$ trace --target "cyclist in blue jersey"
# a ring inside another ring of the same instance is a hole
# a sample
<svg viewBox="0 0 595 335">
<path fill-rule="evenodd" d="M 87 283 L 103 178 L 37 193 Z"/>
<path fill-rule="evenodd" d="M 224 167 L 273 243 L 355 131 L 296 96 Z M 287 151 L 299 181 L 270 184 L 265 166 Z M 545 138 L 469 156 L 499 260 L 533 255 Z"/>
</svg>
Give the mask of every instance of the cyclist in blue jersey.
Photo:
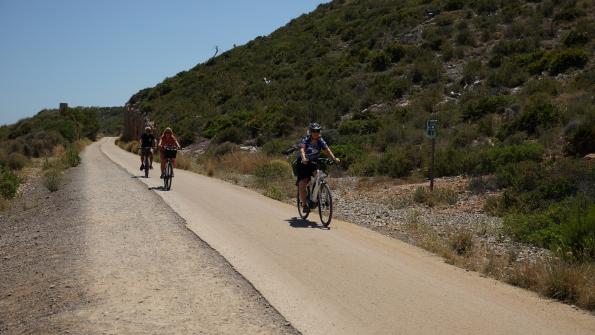
<svg viewBox="0 0 595 335">
<path fill-rule="evenodd" d="M 299 151 L 297 159 L 297 179 L 296 183 L 299 188 L 299 194 L 301 202 L 304 207 L 304 211 L 309 211 L 307 196 L 307 186 L 316 169 L 317 168 L 308 162 L 312 161 L 316 161 L 320 156 L 321 151 L 325 152 L 325 154 L 331 157 L 334 161 L 339 162 L 340 160 L 336 158 L 327 144 L 321 136 L 321 126 L 317 123 L 311 123 L 307 135 L 302 138 L 299 145 Z"/>
</svg>

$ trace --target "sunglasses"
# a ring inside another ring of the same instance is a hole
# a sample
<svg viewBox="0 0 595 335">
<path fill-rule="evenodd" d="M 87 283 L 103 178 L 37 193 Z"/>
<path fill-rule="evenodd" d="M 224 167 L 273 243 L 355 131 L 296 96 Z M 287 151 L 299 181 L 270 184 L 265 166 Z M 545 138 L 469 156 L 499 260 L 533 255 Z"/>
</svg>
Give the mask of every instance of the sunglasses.
<svg viewBox="0 0 595 335">
<path fill-rule="evenodd" d="M 320 133 L 320 130 L 312 130 L 311 133 Z"/>
</svg>

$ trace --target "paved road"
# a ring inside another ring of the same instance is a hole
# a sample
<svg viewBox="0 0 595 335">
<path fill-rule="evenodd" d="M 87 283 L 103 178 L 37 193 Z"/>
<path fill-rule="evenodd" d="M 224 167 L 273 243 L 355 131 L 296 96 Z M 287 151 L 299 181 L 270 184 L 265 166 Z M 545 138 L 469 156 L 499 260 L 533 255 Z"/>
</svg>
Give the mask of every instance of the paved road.
<svg viewBox="0 0 595 335">
<path fill-rule="evenodd" d="M 446 264 L 440 259 L 422 250 L 349 223 L 334 221 L 330 230 L 315 229 L 297 219 L 294 207 L 264 197 L 252 191 L 215 179 L 176 169 L 172 190 L 168 192 L 156 190 L 162 184 L 155 174 L 143 181 L 186 220 L 188 227 L 229 261 L 278 310 L 299 330 L 306 334 L 576 334 L 595 334 L 595 317 L 562 304 L 542 299 L 530 292 L 488 279 Z M 114 138 L 105 138 L 98 144 L 106 155 L 133 175 L 139 175 L 137 157 L 113 145 Z"/>
</svg>

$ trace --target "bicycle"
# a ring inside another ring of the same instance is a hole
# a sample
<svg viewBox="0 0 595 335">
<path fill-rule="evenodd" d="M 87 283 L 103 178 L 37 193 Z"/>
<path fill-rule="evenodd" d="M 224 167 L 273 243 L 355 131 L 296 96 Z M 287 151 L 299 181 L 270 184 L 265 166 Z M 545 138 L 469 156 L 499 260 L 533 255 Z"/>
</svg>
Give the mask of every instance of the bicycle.
<svg viewBox="0 0 595 335">
<path fill-rule="evenodd" d="M 318 208 L 319 215 L 321 222 L 325 227 L 329 226 L 332 219 L 333 211 L 333 205 L 331 192 L 329 187 L 325 180 L 326 175 L 324 171 L 327 166 L 334 164 L 333 159 L 323 158 L 318 158 L 317 160 L 308 162 L 316 166 L 316 172 L 312 183 L 312 177 L 307 187 L 308 210 L 304 212 L 299 192 L 299 187 L 298 185 L 297 200 L 297 207 L 300 218 L 305 219 L 309 216 L 311 208 L 312 209 Z"/>
<path fill-rule="evenodd" d="M 144 157 L 143 163 L 145 178 L 148 178 L 151 164 L 149 157 L 152 152 L 150 151 L 154 148 L 150 147 L 143 147 L 139 150 L 141 150 L 141 153 Z"/>
<path fill-rule="evenodd" d="M 178 148 L 176 147 L 172 147 L 164 146 L 164 157 L 166 160 L 166 167 L 164 173 L 164 190 L 169 191 L 171 188 L 172 180 L 174 176 L 173 165 L 173 161 L 176 157 Z"/>
</svg>

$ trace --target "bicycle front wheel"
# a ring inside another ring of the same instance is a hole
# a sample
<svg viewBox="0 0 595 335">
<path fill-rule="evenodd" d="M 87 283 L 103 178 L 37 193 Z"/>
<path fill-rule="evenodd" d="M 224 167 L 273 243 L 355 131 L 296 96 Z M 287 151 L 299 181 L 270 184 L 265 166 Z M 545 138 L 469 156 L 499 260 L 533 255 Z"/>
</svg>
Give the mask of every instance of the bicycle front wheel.
<svg viewBox="0 0 595 335">
<path fill-rule="evenodd" d="M 164 179 L 164 189 L 168 191 L 171 189 L 172 180 L 173 170 L 171 163 L 172 162 L 168 162 L 166 166 L 165 174 Z"/>
<path fill-rule="evenodd" d="M 318 207 L 319 211 L 320 219 L 322 223 L 325 227 L 329 226 L 332 219 L 333 211 L 332 195 L 331 194 L 330 189 L 327 184 L 321 184 L 318 199 Z"/>
<path fill-rule="evenodd" d="M 298 187 L 297 196 L 297 206 L 299 215 L 301 219 L 305 219 L 307 218 L 309 214 L 309 209 L 308 211 L 304 211 L 303 209 L 303 205 L 300 199 L 300 196 L 299 189 Z"/>
<path fill-rule="evenodd" d="M 149 160 L 147 156 L 148 155 L 145 155 L 144 162 L 144 166 L 145 178 L 148 178 L 149 174 Z"/>
</svg>

